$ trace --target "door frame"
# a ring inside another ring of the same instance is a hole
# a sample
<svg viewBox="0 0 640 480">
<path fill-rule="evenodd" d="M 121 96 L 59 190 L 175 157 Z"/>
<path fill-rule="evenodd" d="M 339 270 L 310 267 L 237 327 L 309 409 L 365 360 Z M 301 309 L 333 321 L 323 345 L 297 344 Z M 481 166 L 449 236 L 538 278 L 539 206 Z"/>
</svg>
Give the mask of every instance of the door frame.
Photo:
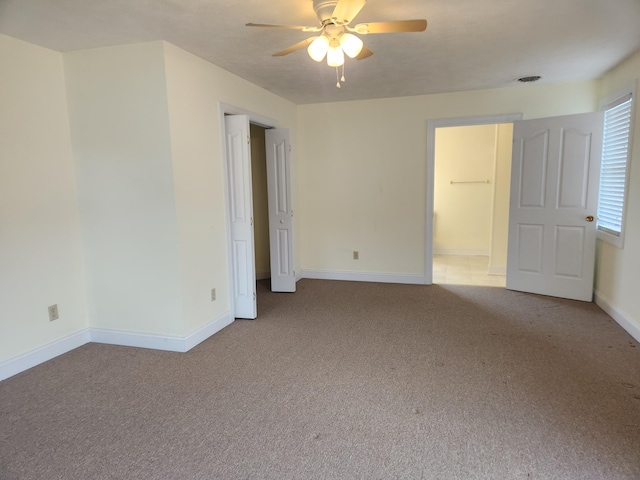
<svg viewBox="0 0 640 480">
<path fill-rule="evenodd" d="M 512 123 L 523 119 L 523 113 L 508 114 L 442 119 L 427 120 L 427 161 L 426 184 L 426 201 L 425 222 L 426 226 L 425 239 L 425 267 L 424 284 L 431 285 L 433 282 L 433 237 L 434 233 L 433 224 L 434 202 L 435 162 L 435 136 L 437 128 L 447 127 L 470 126 Z"/>
<path fill-rule="evenodd" d="M 235 307 L 233 287 L 234 283 L 233 279 L 234 277 L 231 244 L 231 223 L 229 177 L 226 155 L 225 115 L 245 115 L 249 117 L 249 123 L 257 125 L 266 128 L 278 128 L 278 121 L 269 117 L 264 116 L 230 104 L 219 102 L 219 118 L 221 141 L 221 157 L 223 166 L 223 170 L 225 211 L 225 225 L 227 245 L 227 271 L 228 301 L 231 318 L 235 320 Z"/>
</svg>

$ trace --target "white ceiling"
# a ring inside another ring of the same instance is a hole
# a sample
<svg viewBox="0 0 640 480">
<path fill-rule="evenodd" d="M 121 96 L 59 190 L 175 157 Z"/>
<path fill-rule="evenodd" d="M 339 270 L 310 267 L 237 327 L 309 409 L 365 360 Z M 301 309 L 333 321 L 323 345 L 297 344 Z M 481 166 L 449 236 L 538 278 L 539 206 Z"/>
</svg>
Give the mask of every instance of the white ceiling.
<svg viewBox="0 0 640 480">
<path fill-rule="evenodd" d="M 369 0 L 353 23 L 421 18 L 428 19 L 426 32 L 370 35 L 361 37 L 375 55 L 361 61 L 346 60 L 346 82 L 340 90 L 336 88 L 335 69 L 311 60 L 304 49 L 283 57 L 272 57 L 275 53 L 312 35 L 300 31 L 245 27 L 248 22 L 314 26 L 318 23 L 309 0 L 0 0 L 0 33 L 63 52 L 67 51 L 156 40 L 166 40 L 266 89 L 298 104 L 390 97 L 516 86 L 516 77 L 541 74 L 545 83 L 569 82 L 596 78 L 640 48 L 640 0 L 423 0 Z"/>
</svg>

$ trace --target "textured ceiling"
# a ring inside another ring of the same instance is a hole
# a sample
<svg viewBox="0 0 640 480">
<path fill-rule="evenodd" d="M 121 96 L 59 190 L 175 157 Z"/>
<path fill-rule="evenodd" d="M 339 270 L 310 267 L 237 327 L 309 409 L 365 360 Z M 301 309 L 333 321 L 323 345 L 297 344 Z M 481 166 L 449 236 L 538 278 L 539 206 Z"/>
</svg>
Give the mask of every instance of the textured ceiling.
<svg viewBox="0 0 640 480">
<path fill-rule="evenodd" d="M 374 55 L 361 61 L 346 60 L 346 82 L 341 89 L 336 88 L 336 71 L 325 64 L 313 62 L 303 49 L 282 58 L 271 54 L 311 36 L 301 31 L 245 27 L 247 22 L 301 25 L 317 25 L 310 0 L 0 0 L 0 33 L 63 52 L 75 50 L 155 40 L 166 40 L 280 96 L 300 104 L 450 92 L 513 86 L 517 77 L 540 74 L 546 84 L 596 78 L 640 48 L 640 0 L 538 0 L 526 2 L 519 0 L 369 0 L 353 23 L 421 18 L 428 19 L 426 32 L 361 36 Z"/>
</svg>

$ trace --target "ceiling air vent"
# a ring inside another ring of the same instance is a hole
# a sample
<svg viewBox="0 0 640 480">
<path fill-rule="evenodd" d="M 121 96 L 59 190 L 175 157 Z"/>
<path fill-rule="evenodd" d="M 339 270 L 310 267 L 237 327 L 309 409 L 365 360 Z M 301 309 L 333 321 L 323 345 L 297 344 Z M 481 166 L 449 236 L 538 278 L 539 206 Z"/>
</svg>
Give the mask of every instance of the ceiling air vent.
<svg viewBox="0 0 640 480">
<path fill-rule="evenodd" d="M 541 76 L 535 75 L 533 76 L 526 76 L 518 78 L 517 81 L 523 83 L 530 83 L 535 82 L 541 79 Z"/>
</svg>

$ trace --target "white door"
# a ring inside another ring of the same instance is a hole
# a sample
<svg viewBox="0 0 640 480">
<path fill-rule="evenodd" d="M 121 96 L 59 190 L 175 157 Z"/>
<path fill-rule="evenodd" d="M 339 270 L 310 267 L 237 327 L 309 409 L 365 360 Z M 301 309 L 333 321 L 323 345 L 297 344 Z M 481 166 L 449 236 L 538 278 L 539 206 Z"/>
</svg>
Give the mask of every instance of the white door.
<svg viewBox="0 0 640 480">
<path fill-rule="evenodd" d="M 269 129 L 265 131 L 266 145 L 267 177 L 270 246 L 271 284 L 272 292 L 296 292 L 296 285 L 294 267 L 293 244 L 293 212 L 291 202 L 291 173 L 289 129 Z"/>
<path fill-rule="evenodd" d="M 596 231 L 596 215 L 603 128 L 603 113 L 594 113 L 514 122 L 514 131 L 506 288 L 515 290 L 592 302 Z"/>
<path fill-rule="evenodd" d="M 229 184 L 231 236 L 231 247 L 233 282 L 232 286 L 235 314 L 236 318 L 256 319 L 257 313 L 257 306 L 255 288 L 256 284 L 252 192 L 249 123 L 247 115 L 230 115 L 225 117 L 225 130 L 226 150 Z"/>
</svg>

